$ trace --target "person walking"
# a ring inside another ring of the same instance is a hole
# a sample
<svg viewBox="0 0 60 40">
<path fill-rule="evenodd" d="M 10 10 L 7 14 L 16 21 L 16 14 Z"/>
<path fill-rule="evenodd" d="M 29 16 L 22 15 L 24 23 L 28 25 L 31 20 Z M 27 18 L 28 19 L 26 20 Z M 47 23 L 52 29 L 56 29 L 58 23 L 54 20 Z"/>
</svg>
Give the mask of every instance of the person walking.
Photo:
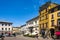
<svg viewBox="0 0 60 40">
<path fill-rule="evenodd" d="M 8 34 L 9 38 L 11 35 L 10 31 Z"/>
<path fill-rule="evenodd" d="M 43 39 L 45 35 L 45 30 L 43 28 L 41 32 Z"/>
<path fill-rule="evenodd" d="M 16 37 L 16 33 L 13 33 L 14 37 Z"/>
<path fill-rule="evenodd" d="M 50 30 L 51 38 L 55 38 L 53 37 L 55 32 L 55 31 L 52 27 Z"/>
<path fill-rule="evenodd" d="M 4 40 L 4 36 L 3 37 L 2 35 L 1 40 Z"/>
<path fill-rule="evenodd" d="M 49 39 L 49 36 L 50 32 L 48 28 L 45 32 L 45 38 Z"/>
<path fill-rule="evenodd" d="M 4 40 L 4 33 L 1 33 L 1 40 Z"/>
<path fill-rule="evenodd" d="M 35 37 L 36 37 L 36 40 L 40 40 L 39 39 L 38 37 L 39 37 L 37 33 Z"/>
</svg>

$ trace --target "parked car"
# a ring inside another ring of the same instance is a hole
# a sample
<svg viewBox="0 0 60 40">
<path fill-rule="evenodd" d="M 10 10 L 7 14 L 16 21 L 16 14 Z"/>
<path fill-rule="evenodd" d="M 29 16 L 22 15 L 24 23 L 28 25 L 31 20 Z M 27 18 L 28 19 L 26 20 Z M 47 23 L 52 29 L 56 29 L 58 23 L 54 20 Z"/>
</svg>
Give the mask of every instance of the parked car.
<svg viewBox="0 0 60 40">
<path fill-rule="evenodd" d="M 14 33 L 10 36 L 12 36 L 16 37 L 16 33 Z"/>
<path fill-rule="evenodd" d="M 1 33 L 0 35 L 0 39 L 2 37 Z"/>
<path fill-rule="evenodd" d="M 30 33 L 24 33 L 24 35 L 28 35 Z"/>
<path fill-rule="evenodd" d="M 33 32 L 32 35 L 34 35 L 39 34 L 37 32 Z"/>
<path fill-rule="evenodd" d="M 0 38 L 5 37 L 5 36 L 0 34 Z"/>
</svg>

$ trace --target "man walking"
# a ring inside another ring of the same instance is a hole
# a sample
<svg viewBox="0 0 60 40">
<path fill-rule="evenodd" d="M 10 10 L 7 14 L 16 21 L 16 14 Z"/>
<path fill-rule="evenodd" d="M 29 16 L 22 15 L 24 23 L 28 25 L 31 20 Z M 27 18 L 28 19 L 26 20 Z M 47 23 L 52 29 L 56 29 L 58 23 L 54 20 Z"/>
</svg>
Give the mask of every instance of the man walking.
<svg viewBox="0 0 60 40">
<path fill-rule="evenodd" d="M 39 40 L 39 38 L 37 37 L 39 37 L 37 33 L 36 36 L 35 36 L 37 40 Z"/>
<path fill-rule="evenodd" d="M 42 28 L 41 32 L 43 39 L 45 35 L 45 30 L 43 29 Z"/>
<path fill-rule="evenodd" d="M 54 33 L 55 31 L 52 27 L 50 30 L 51 38 L 54 38 L 53 35 L 54 37 Z"/>
</svg>

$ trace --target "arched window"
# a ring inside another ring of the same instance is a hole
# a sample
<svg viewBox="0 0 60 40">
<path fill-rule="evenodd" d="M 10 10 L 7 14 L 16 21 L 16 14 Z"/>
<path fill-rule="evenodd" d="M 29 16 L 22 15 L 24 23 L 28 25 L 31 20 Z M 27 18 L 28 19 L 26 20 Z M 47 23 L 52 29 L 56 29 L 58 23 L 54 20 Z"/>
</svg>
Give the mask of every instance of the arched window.
<svg viewBox="0 0 60 40">
<path fill-rule="evenodd" d="M 7 28 L 4 29 L 7 30 Z"/>
<path fill-rule="evenodd" d="M 4 25 L 7 26 L 7 24 Z"/>
<path fill-rule="evenodd" d="M 10 28 L 9 29 L 10 31 Z"/>
<path fill-rule="evenodd" d="M 1 29 L 4 30 L 4 28 Z"/>
<path fill-rule="evenodd" d="M 53 20 L 54 16 L 52 13 L 52 18 Z"/>
<path fill-rule="evenodd" d="M 59 11 L 57 16 L 60 17 L 60 13 Z"/>
<path fill-rule="evenodd" d="M 10 23 L 9 26 L 11 25 Z"/>
<path fill-rule="evenodd" d="M 1 25 L 4 26 L 4 24 Z"/>
</svg>

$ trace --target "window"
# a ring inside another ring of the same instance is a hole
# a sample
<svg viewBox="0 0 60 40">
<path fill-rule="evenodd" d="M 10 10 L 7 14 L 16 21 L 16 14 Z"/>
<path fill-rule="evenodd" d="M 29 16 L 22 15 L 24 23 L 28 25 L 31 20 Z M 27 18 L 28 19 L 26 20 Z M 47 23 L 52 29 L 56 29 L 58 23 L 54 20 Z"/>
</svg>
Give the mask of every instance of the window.
<svg viewBox="0 0 60 40">
<path fill-rule="evenodd" d="M 46 9 L 46 13 L 48 11 L 47 7 Z"/>
<path fill-rule="evenodd" d="M 7 30 L 7 28 L 4 29 Z"/>
<path fill-rule="evenodd" d="M 57 11 L 58 9 L 59 8 L 55 8 L 54 11 Z"/>
<path fill-rule="evenodd" d="M 10 28 L 9 29 L 10 31 Z"/>
<path fill-rule="evenodd" d="M 4 25 L 3 23 L 2 26 Z"/>
<path fill-rule="evenodd" d="M 32 22 L 30 22 L 29 25 L 34 23 Z"/>
<path fill-rule="evenodd" d="M 47 20 L 48 16 L 46 13 L 46 18 Z"/>
<path fill-rule="evenodd" d="M 3 27 L 2 30 L 4 30 Z"/>
<path fill-rule="evenodd" d="M 44 9 L 43 11 L 45 14 L 46 10 L 46 9 Z"/>
<path fill-rule="evenodd" d="M 60 25 L 60 22 L 59 23 Z"/>
<path fill-rule="evenodd" d="M 43 27 L 44 29 L 44 25 L 43 23 Z"/>
<path fill-rule="evenodd" d="M 41 18 L 40 16 L 40 20 L 41 22 Z"/>
<path fill-rule="evenodd" d="M 40 25 L 40 30 L 41 28 L 41 23 Z"/>
<path fill-rule="evenodd" d="M 44 14 L 41 18 L 41 20 L 44 20 Z"/>
<path fill-rule="evenodd" d="M 57 16 L 60 17 L 60 11 Z"/>
<path fill-rule="evenodd" d="M 9 25 L 10 27 L 10 24 Z"/>
<path fill-rule="evenodd" d="M 52 18 L 53 20 L 54 16 L 52 13 Z"/>
<path fill-rule="evenodd" d="M 58 19 L 58 26 L 60 26 L 60 19 Z"/>
<path fill-rule="evenodd" d="M 51 21 L 51 26 L 54 26 L 54 20 Z"/>
<path fill-rule="evenodd" d="M 41 16 L 41 13 L 40 14 Z"/>
<path fill-rule="evenodd" d="M 51 13 L 51 11 L 48 11 L 48 13 Z"/>
<path fill-rule="evenodd" d="M 37 21 L 34 22 L 37 24 Z"/>
<path fill-rule="evenodd" d="M 48 27 L 48 23 L 46 23 L 46 29 Z"/>
<path fill-rule="evenodd" d="M 50 9 L 49 12 L 49 13 L 53 13 L 54 11 L 54 9 Z"/>
<path fill-rule="evenodd" d="M 7 26 L 7 24 L 4 25 Z"/>
</svg>

